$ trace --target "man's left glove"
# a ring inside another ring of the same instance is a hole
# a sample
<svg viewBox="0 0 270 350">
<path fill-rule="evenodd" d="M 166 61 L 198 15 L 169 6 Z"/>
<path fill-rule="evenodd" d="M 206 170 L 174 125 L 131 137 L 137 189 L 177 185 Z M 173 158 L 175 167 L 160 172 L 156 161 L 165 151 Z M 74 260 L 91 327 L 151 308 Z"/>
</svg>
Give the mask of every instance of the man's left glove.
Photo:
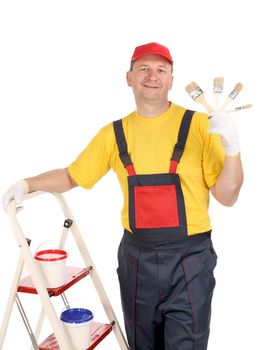
<svg viewBox="0 0 270 350">
<path fill-rule="evenodd" d="M 235 122 L 230 114 L 221 110 L 217 110 L 210 113 L 209 122 L 210 120 L 210 129 L 207 131 L 211 134 L 216 134 L 220 135 L 221 139 L 225 152 L 226 156 L 236 156 L 240 152 L 240 148 L 237 129 Z"/>
</svg>

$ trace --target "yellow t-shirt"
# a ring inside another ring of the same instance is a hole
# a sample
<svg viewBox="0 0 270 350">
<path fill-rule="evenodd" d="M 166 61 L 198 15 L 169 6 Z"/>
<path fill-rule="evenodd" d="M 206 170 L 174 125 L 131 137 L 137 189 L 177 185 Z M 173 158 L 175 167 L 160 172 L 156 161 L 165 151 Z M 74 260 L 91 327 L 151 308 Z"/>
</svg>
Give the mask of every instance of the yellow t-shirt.
<svg viewBox="0 0 270 350">
<path fill-rule="evenodd" d="M 219 136 L 208 134 L 209 122 L 206 114 L 196 112 L 193 116 L 184 152 L 176 171 L 180 176 L 186 211 L 188 232 L 189 235 L 205 232 L 211 229 L 210 219 L 208 214 L 209 198 L 209 188 L 214 185 L 223 167 L 225 154 Z M 137 174 L 146 174 L 165 173 L 169 172 L 170 162 L 174 146 L 177 140 L 180 124 L 185 111 L 184 108 L 171 103 L 170 107 L 164 114 L 153 118 L 145 118 L 134 112 L 123 118 L 123 127 L 130 156 Z M 116 173 L 124 195 L 124 203 L 122 211 L 122 226 L 129 231 L 128 204 L 128 189 L 127 178 L 128 174 L 120 159 L 112 123 L 110 124 L 102 128 L 85 149 L 68 168 L 70 175 L 78 185 L 90 189 L 111 168 Z"/>
</svg>

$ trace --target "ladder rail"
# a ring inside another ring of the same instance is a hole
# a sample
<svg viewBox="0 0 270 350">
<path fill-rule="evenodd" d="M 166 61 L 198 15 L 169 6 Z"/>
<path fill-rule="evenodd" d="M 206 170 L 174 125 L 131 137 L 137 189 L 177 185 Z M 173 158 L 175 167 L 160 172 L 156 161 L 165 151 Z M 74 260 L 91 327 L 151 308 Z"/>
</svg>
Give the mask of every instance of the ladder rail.
<svg viewBox="0 0 270 350">
<path fill-rule="evenodd" d="M 22 273 L 24 262 L 22 255 L 23 254 L 20 254 L 15 272 L 13 279 L 12 285 L 11 285 L 9 294 L 1 326 L 0 333 L 0 349 L 2 349 L 7 331 L 9 322 L 13 308 L 14 303 L 17 292 L 17 287 Z"/>
<path fill-rule="evenodd" d="M 60 321 L 52 304 L 46 288 L 45 287 L 45 279 L 38 266 L 35 262 L 33 258 L 32 253 L 28 245 L 21 227 L 17 219 L 16 214 L 17 214 L 16 205 L 14 200 L 9 202 L 7 210 L 8 217 L 16 240 L 18 244 L 25 263 L 30 274 L 38 294 L 44 307 L 47 316 L 49 320 L 58 342 L 61 350 L 72 350 L 68 334 L 64 327 L 61 327 Z"/>
</svg>

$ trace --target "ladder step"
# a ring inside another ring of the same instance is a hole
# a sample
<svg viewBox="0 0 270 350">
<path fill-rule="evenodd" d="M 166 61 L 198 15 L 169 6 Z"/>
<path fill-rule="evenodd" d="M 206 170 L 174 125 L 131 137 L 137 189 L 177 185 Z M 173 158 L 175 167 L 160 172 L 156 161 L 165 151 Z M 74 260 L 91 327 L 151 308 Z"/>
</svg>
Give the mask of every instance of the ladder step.
<svg viewBox="0 0 270 350">
<path fill-rule="evenodd" d="M 57 296 L 61 294 L 70 287 L 76 283 L 89 274 L 91 270 L 89 268 L 67 267 L 66 266 L 66 271 L 65 284 L 62 286 L 55 288 L 49 288 L 47 289 L 50 296 Z M 37 294 L 37 290 L 35 288 L 31 277 L 27 276 L 20 281 L 18 287 L 18 292 Z"/>
<path fill-rule="evenodd" d="M 91 350 L 95 348 L 112 330 L 112 325 L 108 324 L 104 324 L 95 322 L 93 322 L 93 329 L 91 334 L 92 340 L 90 347 L 86 350 Z M 60 350 L 59 346 L 54 335 L 55 334 L 52 334 L 42 342 L 39 346 L 39 350 Z"/>
</svg>

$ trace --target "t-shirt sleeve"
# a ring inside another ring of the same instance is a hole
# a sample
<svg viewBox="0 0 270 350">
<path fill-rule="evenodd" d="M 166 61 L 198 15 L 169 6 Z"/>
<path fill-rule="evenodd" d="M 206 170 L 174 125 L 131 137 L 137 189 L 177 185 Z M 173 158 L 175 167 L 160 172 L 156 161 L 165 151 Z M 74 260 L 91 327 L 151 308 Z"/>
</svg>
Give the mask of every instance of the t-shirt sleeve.
<svg viewBox="0 0 270 350">
<path fill-rule="evenodd" d="M 68 167 L 68 171 L 73 180 L 79 185 L 87 189 L 92 188 L 96 182 L 104 176 L 110 169 L 110 154 L 108 151 L 108 140 L 110 132 L 110 126 L 102 128 L 99 132 L 91 141 L 87 146 L 79 155 Z"/>
<path fill-rule="evenodd" d="M 220 174 L 223 169 L 224 164 L 225 154 L 219 135 L 213 134 L 208 134 L 208 130 L 210 126 L 209 121 L 206 115 L 201 119 L 201 131 L 203 135 L 204 144 L 203 153 L 203 158 L 202 163 L 205 181 L 208 188 L 212 187 L 216 182 Z"/>
</svg>

